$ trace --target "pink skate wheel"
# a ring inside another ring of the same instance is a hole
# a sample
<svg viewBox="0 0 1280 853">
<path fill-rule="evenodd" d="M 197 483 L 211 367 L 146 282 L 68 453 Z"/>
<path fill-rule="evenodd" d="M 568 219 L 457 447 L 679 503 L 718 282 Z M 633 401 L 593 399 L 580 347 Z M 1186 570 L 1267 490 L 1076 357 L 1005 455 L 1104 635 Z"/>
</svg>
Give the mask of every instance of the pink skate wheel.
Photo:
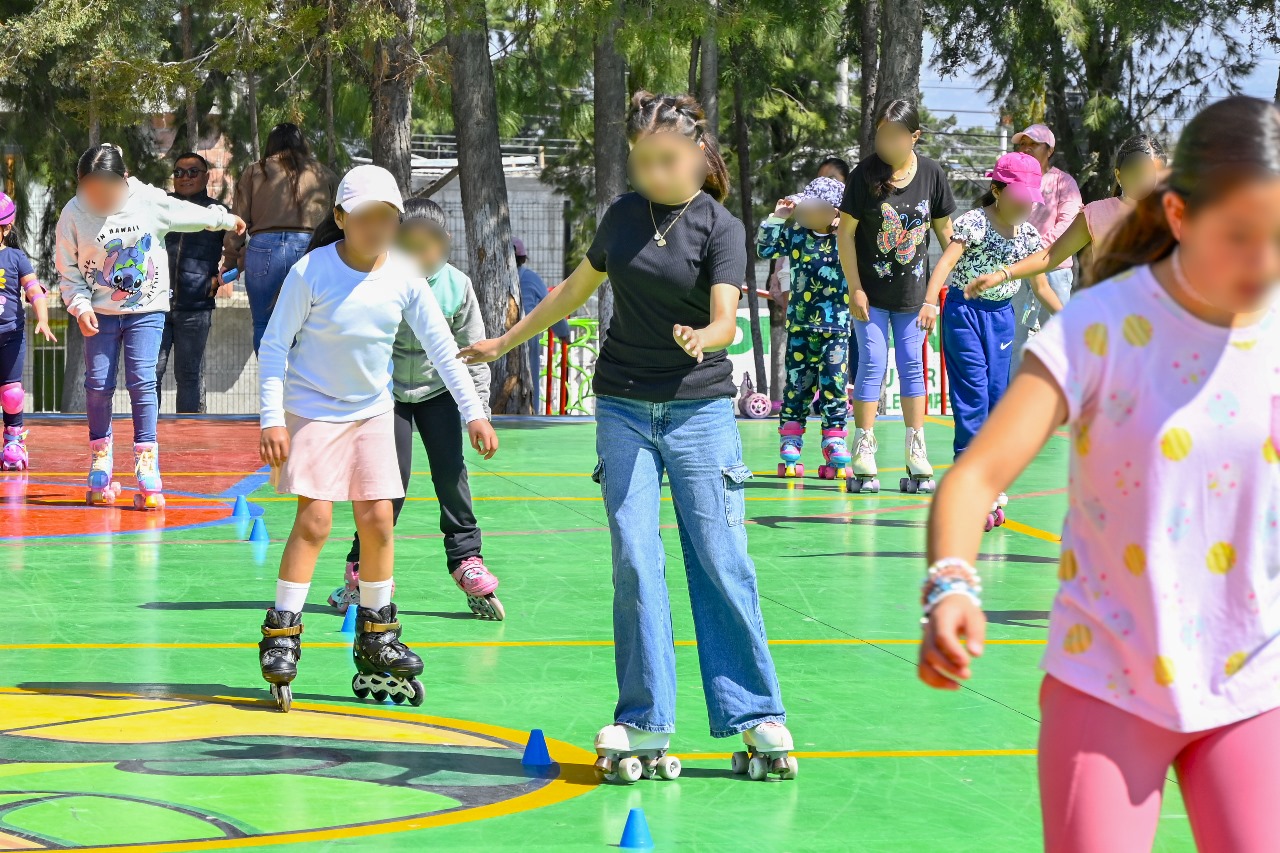
<svg viewBox="0 0 1280 853">
<path fill-rule="evenodd" d="M 769 417 L 772 412 L 772 405 L 768 398 L 762 394 L 757 393 L 751 395 L 744 400 L 742 404 L 743 413 L 749 418 L 754 419 L 761 419 Z"/>
<path fill-rule="evenodd" d="M 994 528 L 995 524 L 995 518 L 994 514 L 988 514 L 985 524 L 984 528 L 984 532 L 990 532 Z"/>
<path fill-rule="evenodd" d="M 805 469 L 803 463 L 798 463 L 795 467 L 795 476 L 798 478 L 803 478 Z"/>
<path fill-rule="evenodd" d="M 994 514 L 995 525 L 1000 526 L 1004 525 L 1006 521 L 1006 516 L 1002 508 L 997 507 Z"/>
<path fill-rule="evenodd" d="M 786 476 L 786 464 L 779 462 L 777 469 L 777 475 L 780 479 Z"/>
<path fill-rule="evenodd" d="M 823 480 L 830 480 L 835 478 L 835 469 L 832 468 L 824 464 L 819 467 L 819 478 Z"/>
</svg>

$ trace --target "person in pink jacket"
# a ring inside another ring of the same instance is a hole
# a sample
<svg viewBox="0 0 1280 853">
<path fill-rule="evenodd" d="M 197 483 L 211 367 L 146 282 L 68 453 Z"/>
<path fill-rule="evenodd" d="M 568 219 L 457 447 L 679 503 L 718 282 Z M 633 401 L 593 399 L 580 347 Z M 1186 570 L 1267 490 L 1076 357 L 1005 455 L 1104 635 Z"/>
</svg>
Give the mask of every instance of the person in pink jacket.
<svg viewBox="0 0 1280 853">
<path fill-rule="evenodd" d="M 1050 247 L 1067 229 L 1084 207 L 1076 180 L 1062 170 L 1048 165 L 1056 147 L 1056 139 L 1051 129 L 1043 124 L 1034 124 L 1014 135 L 1012 141 L 1016 151 L 1028 154 L 1039 161 L 1043 175 L 1041 189 L 1045 201 L 1034 208 L 1028 221 L 1039 232 L 1044 248 Z M 1030 288 L 1022 288 L 1012 304 L 1017 322 L 1014 349 L 1010 364 L 1011 376 L 1016 374 L 1021 362 L 1022 351 L 1027 342 L 1051 315 L 1036 299 Z M 1058 268 L 1046 273 L 1050 286 L 1064 305 L 1069 301 L 1074 283 L 1073 258 L 1068 258 Z"/>
</svg>

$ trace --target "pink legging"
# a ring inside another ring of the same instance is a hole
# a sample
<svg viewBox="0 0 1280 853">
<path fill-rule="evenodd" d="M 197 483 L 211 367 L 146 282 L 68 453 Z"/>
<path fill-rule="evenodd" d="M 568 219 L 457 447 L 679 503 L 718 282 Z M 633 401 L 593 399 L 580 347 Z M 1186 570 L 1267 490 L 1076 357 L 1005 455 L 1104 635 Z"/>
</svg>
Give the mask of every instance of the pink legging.
<svg viewBox="0 0 1280 853">
<path fill-rule="evenodd" d="M 1174 767 L 1199 852 L 1206 853 L 1272 853 L 1280 848 L 1275 816 L 1280 806 L 1280 708 L 1228 726 L 1194 733 L 1181 733 L 1165 729 L 1068 686 L 1050 676 L 1043 680 L 1040 697 L 1042 715 L 1038 759 L 1046 853 L 1138 853 L 1152 850 L 1160 814 L 1163 789 L 1170 766 Z"/>
</svg>

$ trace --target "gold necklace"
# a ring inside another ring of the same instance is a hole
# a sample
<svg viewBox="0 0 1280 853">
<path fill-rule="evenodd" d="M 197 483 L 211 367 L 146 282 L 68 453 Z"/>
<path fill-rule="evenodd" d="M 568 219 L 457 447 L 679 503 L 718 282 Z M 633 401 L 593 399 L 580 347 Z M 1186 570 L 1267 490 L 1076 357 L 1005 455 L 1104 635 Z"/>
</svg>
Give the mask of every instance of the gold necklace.
<svg viewBox="0 0 1280 853">
<path fill-rule="evenodd" d="M 912 161 L 909 166 L 905 169 L 901 177 L 898 177 L 895 172 L 891 179 L 893 183 L 897 184 L 903 181 L 909 181 L 914 175 L 918 165 L 918 158 L 912 153 Z"/>
<path fill-rule="evenodd" d="M 649 203 L 649 208 L 651 216 L 651 221 L 655 229 L 653 239 L 659 247 L 664 247 L 667 243 L 666 236 L 678 222 L 690 205 L 693 199 L 697 197 L 696 195 L 686 202 L 678 215 L 667 228 L 666 231 L 659 230 L 653 211 L 653 204 L 651 200 Z"/>
</svg>

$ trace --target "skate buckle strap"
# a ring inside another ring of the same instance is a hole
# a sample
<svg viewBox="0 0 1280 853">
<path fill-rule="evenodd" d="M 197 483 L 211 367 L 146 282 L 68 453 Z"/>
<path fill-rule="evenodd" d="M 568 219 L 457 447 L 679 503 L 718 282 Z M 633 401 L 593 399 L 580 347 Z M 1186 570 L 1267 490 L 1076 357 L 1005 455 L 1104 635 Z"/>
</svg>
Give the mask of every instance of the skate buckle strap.
<svg viewBox="0 0 1280 853">
<path fill-rule="evenodd" d="M 273 628 L 263 625 L 261 630 L 264 637 L 275 637 L 300 636 L 303 631 L 302 623 L 294 626 L 279 628 Z"/>
<path fill-rule="evenodd" d="M 361 623 L 360 630 L 363 633 L 381 633 L 399 630 L 401 626 L 398 621 L 386 623 L 381 623 L 366 621 Z"/>
</svg>

